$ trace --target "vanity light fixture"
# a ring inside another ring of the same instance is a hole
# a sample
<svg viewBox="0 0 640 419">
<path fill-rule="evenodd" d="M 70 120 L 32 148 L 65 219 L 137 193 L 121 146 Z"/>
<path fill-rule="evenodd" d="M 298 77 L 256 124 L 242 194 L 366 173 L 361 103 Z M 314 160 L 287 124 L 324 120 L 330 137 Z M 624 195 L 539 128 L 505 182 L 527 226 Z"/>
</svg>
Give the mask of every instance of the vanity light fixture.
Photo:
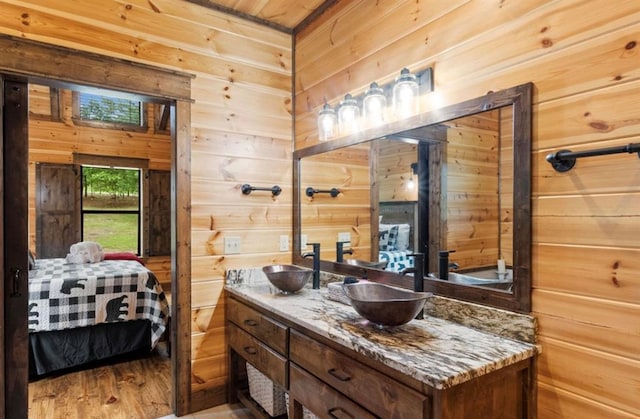
<svg viewBox="0 0 640 419">
<path fill-rule="evenodd" d="M 393 88 L 393 105 L 395 113 L 399 119 L 402 119 L 417 114 L 419 110 L 419 84 L 416 75 L 412 74 L 407 68 L 403 68 L 399 76 L 395 80 Z"/>
<path fill-rule="evenodd" d="M 334 137 L 337 135 L 337 119 L 335 111 L 325 102 L 323 109 L 319 112 L 317 121 L 318 127 L 319 138 L 321 141 L 325 141 Z"/>
<path fill-rule="evenodd" d="M 353 98 L 351 94 L 346 94 L 344 98 L 340 103 L 338 109 L 338 123 L 341 136 L 342 135 L 347 135 L 357 133 L 359 129 L 360 108 L 358 106 L 358 101 Z"/>
<path fill-rule="evenodd" d="M 416 73 L 411 73 L 407 68 L 403 68 L 400 74 L 394 81 L 381 85 L 373 82 L 364 93 L 356 97 L 348 93 L 333 110 L 326 102 L 318 114 L 317 122 L 319 140 L 325 141 L 338 135 L 343 136 L 357 133 L 362 128 L 374 127 L 385 123 L 389 116 L 401 119 L 415 115 L 419 112 L 420 96 L 433 91 L 433 69 L 429 67 Z M 389 109 L 388 102 L 392 102 L 393 110 Z"/>
<path fill-rule="evenodd" d="M 418 162 L 413 162 L 415 163 L 411 163 L 410 167 L 411 167 L 410 173 L 410 177 L 407 183 L 407 189 L 412 190 L 413 190 L 415 186 L 414 175 L 417 175 Z"/>
<path fill-rule="evenodd" d="M 368 90 L 365 91 L 363 99 L 363 117 L 367 126 L 371 127 L 381 125 L 384 121 L 384 114 L 387 104 L 386 97 L 384 93 L 384 89 L 380 87 L 376 82 L 372 82 Z"/>
</svg>

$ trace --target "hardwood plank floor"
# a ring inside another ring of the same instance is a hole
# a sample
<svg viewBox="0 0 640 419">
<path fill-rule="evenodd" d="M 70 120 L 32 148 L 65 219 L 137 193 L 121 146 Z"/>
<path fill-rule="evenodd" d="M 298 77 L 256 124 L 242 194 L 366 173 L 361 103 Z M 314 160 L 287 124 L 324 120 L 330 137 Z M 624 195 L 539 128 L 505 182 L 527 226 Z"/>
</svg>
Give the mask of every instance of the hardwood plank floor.
<svg viewBox="0 0 640 419">
<path fill-rule="evenodd" d="M 121 362 L 57 376 L 52 376 L 29 383 L 29 419 L 146 419 L 158 418 L 171 414 L 170 400 L 171 396 L 171 368 L 170 359 L 160 345 L 149 357 Z"/>
</svg>

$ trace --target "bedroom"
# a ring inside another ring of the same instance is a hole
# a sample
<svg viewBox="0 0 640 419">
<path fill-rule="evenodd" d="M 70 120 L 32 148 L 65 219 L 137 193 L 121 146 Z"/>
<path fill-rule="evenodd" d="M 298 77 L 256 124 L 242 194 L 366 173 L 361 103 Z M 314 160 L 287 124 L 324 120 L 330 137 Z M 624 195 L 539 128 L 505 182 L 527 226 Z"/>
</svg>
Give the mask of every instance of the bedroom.
<svg viewBox="0 0 640 419">
<path fill-rule="evenodd" d="M 140 102 L 136 97 L 123 99 L 115 92 L 99 92 L 109 96 L 99 109 L 113 108 L 114 102 L 126 107 L 128 124 L 110 121 L 109 114 L 93 120 L 82 109 L 99 106 L 101 99 L 89 94 L 86 88 L 60 88 L 30 83 L 29 88 L 29 248 L 36 256 L 35 269 L 30 272 L 30 284 L 46 276 L 45 271 L 64 271 L 82 278 L 93 275 L 124 275 L 131 283 L 131 290 L 135 290 L 135 282 L 156 279 L 160 287 L 150 297 L 170 300 L 171 283 L 170 228 L 170 200 L 171 137 L 169 127 L 169 103 Z M 166 331 L 153 332 L 150 346 L 146 322 L 137 321 L 141 328 L 126 328 L 118 331 L 120 338 L 110 344 L 98 344 L 91 352 L 81 353 L 74 345 L 46 330 L 60 329 L 64 324 L 39 326 L 38 321 L 48 314 L 36 312 L 37 307 L 46 304 L 45 300 L 30 301 L 30 331 L 46 331 L 31 334 L 31 359 L 30 376 L 33 382 L 30 392 L 51 384 L 38 381 L 90 366 L 101 365 L 114 359 L 121 362 L 126 355 L 141 357 L 161 357 L 164 361 L 165 380 L 171 380 L 166 327 L 170 305 L 159 306 L 152 302 L 145 303 L 149 308 L 156 307 L 164 320 L 156 317 L 152 324 Z M 99 263 L 75 266 L 68 255 L 82 241 L 92 240 L 103 246 L 100 257 L 90 261 Z M 131 320 L 140 317 L 127 308 L 135 307 L 136 295 L 126 294 L 124 309 L 124 317 Z M 82 329 L 74 329 L 68 337 L 71 343 L 83 337 L 87 342 L 100 341 L 94 336 L 78 334 Z M 104 296 L 90 297 L 88 293 L 84 299 L 95 298 L 96 310 Z M 90 288 L 91 279 L 78 283 L 81 288 Z M 125 284 L 106 276 L 105 282 L 111 281 L 114 285 Z M 84 294 L 71 289 L 69 298 Z M 165 397 L 165 406 L 170 407 L 170 391 Z M 81 317 L 83 324 L 90 324 L 95 320 Z M 106 259 L 134 259 L 134 261 L 106 261 Z M 72 264 L 53 265 L 54 261 L 66 261 Z M 70 355 L 58 355 L 66 347 Z M 122 183 L 124 176 L 132 179 L 126 184 Z M 136 267 L 138 261 L 147 268 Z M 98 312 L 95 322 L 100 321 Z"/>
</svg>

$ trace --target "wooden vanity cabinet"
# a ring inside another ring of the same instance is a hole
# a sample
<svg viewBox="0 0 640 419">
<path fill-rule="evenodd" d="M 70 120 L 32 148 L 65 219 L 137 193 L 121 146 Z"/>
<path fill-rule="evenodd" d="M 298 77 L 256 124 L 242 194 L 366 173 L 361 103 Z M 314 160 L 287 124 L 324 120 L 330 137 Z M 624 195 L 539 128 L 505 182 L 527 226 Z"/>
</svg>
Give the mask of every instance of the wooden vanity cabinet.
<svg viewBox="0 0 640 419">
<path fill-rule="evenodd" d="M 256 417 L 265 417 L 252 409 L 252 401 L 242 394 L 247 385 L 244 360 L 247 360 L 264 374 L 289 391 L 289 418 L 303 419 L 302 405 L 321 418 L 421 418 L 438 419 L 483 418 L 528 419 L 535 418 L 533 378 L 534 358 L 524 360 L 446 389 L 436 389 L 387 366 L 371 357 L 359 354 L 286 319 L 275 318 L 265 310 L 240 301 L 240 297 L 230 296 L 227 301 L 228 337 L 230 352 L 230 373 L 229 402 L 241 401 L 250 408 Z"/>
<path fill-rule="evenodd" d="M 227 339 L 229 347 L 229 376 L 228 397 L 230 403 L 241 402 L 250 410 L 255 417 L 266 418 L 270 417 L 249 395 L 246 368 L 247 361 L 272 381 L 284 388 L 288 388 L 288 343 L 289 327 L 233 298 L 228 298 L 226 310 L 227 322 Z"/>
</svg>

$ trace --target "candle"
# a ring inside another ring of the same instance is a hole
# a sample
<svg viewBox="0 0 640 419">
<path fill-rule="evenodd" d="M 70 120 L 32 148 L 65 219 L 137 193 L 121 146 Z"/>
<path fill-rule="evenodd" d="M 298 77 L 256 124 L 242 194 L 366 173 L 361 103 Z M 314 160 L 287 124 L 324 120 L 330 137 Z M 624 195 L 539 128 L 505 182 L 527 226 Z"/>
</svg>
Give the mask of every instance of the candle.
<svg viewBox="0 0 640 419">
<path fill-rule="evenodd" d="M 498 259 L 497 261 L 498 273 L 506 273 L 506 269 L 505 260 L 503 259 Z"/>
</svg>

